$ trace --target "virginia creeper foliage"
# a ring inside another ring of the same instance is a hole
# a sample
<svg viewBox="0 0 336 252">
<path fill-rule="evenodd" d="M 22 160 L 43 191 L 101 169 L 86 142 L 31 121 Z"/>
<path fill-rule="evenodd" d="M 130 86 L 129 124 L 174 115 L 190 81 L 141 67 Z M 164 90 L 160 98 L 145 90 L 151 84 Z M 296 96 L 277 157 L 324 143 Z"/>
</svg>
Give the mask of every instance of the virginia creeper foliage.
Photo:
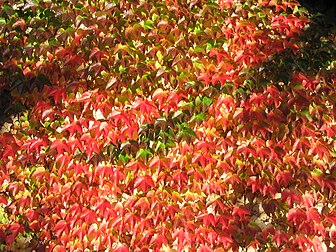
<svg viewBox="0 0 336 252">
<path fill-rule="evenodd" d="M 0 1 L 1 86 L 10 87 L 16 99 L 30 107 L 13 124 L 10 130 L 0 135 L 0 241 L 2 250 L 73 251 L 211 251 L 237 251 L 241 248 L 250 248 L 259 251 L 320 251 L 336 242 L 335 103 L 335 75 L 329 74 L 316 76 L 296 69 L 285 82 L 275 80 L 272 73 L 262 74 L 272 58 L 279 53 L 300 54 L 300 36 L 310 22 L 295 0 L 201 0 L 183 1 L 130 0 L 106 1 L 102 0 L 16 1 Z"/>
</svg>

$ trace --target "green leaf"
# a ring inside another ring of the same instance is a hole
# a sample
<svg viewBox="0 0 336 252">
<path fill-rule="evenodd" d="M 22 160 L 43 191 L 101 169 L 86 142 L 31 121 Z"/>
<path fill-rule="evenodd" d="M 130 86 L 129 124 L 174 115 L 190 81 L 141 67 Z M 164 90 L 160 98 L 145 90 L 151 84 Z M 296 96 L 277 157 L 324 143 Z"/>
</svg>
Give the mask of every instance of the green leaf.
<svg viewBox="0 0 336 252">
<path fill-rule="evenodd" d="M 308 10 L 304 7 L 300 6 L 295 6 L 293 12 L 293 14 L 303 14 L 307 15 L 309 14 Z"/>
<path fill-rule="evenodd" d="M 197 53 L 204 53 L 204 48 L 200 46 L 196 46 L 193 51 Z"/>
<path fill-rule="evenodd" d="M 4 11 L 7 12 L 13 9 L 12 6 L 7 3 L 5 3 L 2 8 L 3 8 Z"/>
<path fill-rule="evenodd" d="M 309 110 L 302 110 L 301 113 L 303 115 L 310 121 L 313 121 L 313 118 L 312 118 L 310 113 Z"/>
<path fill-rule="evenodd" d="M 154 22 L 160 18 L 160 16 L 155 13 L 152 15 L 152 19 Z"/>
<path fill-rule="evenodd" d="M 210 98 L 206 96 L 205 96 L 202 101 L 202 104 L 208 107 L 212 104 L 213 100 Z"/>
<path fill-rule="evenodd" d="M 144 149 L 140 148 L 137 153 L 136 156 L 137 160 L 139 158 L 147 159 L 148 155 L 152 154 L 150 153 L 152 152 L 148 149 Z"/>
<path fill-rule="evenodd" d="M 300 84 L 296 84 L 295 86 L 294 84 L 293 90 L 302 90 L 305 88 Z"/>
<path fill-rule="evenodd" d="M 79 3 L 78 3 L 75 5 L 75 9 L 80 10 L 85 10 L 85 6 L 83 4 Z"/>
<path fill-rule="evenodd" d="M 9 222 L 7 214 L 4 210 L 4 209 L 1 205 L 0 207 L 0 224 L 7 224 Z"/>
<path fill-rule="evenodd" d="M 198 95 L 195 100 L 195 106 L 199 106 L 202 102 L 202 100 Z"/>
<path fill-rule="evenodd" d="M 126 71 L 126 67 L 125 69 L 124 67 L 120 65 L 118 69 L 118 73 L 122 74 Z"/>
<path fill-rule="evenodd" d="M 185 128 L 183 131 L 186 135 L 191 136 L 197 138 L 198 138 L 198 137 L 195 132 L 191 129 L 189 128 Z"/>
<path fill-rule="evenodd" d="M 6 23 L 6 22 L 5 18 L 0 18 L 0 25 L 5 25 Z"/>
<path fill-rule="evenodd" d="M 219 26 L 216 25 L 211 27 L 212 31 L 217 32 L 221 32 L 221 30 Z"/>
<path fill-rule="evenodd" d="M 72 34 L 77 30 L 73 27 L 68 27 L 65 31 L 67 32 L 65 33 Z"/>
<path fill-rule="evenodd" d="M 250 12 L 248 12 L 248 18 L 251 18 L 256 16 L 256 15 Z"/>
<path fill-rule="evenodd" d="M 258 16 L 262 19 L 267 17 L 267 15 L 263 12 L 258 12 Z"/>
<path fill-rule="evenodd" d="M 208 3 L 205 5 L 211 9 L 220 9 L 220 6 L 216 3 Z"/>
<path fill-rule="evenodd" d="M 53 46 L 57 47 L 61 45 L 59 41 L 53 38 L 52 38 L 48 40 L 48 44 L 51 46 Z"/>
<path fill-rule="evenodd" d="M 199 27 L 195 27 L 194 29 L 194 33 L 197 35 L 201 34 L 202 32 L 203 34 L 203 29 L 202 29 Z"/>
<path fill-rule="evenodd" d="M 159 141 L 158 141 L 155 148 L 155 152 L 158 152 L 161 148 L 161 150 L 165 150 L 166 146 L 163 142 Z"/>
<path fill-rule="evenodd" d="M 121 161 L 125 166 L 126 162 L 127 164 L 128 162 L 132 157 L 133 156 L 129 154 L 121 155 L 123 154 L 119 154 L 118 159 L 118 161 Z"/>
<path fill-rule="evenodd" d="M 177 138 L 187 138 L 185 139 L 190 140 L 192 138 L 198 138 L 196 134 L 193 130 L 188 127 L 182 127 L 184 128 L 177 133 Z"/>
<path fill-rule="evenodd" d="M 147 30 L 154 29 L 154 25 L 153 27 L 154 22 L 151 20 L 146 20 L 145 22 L 144 20 L 143 27 L 144 28 Z"/>
<path fill-rule="evenodd" d="M 208 42 L 204 45 L 206 45 L 206 51 L 209 52 L 213 47 L 214 46 L 210 43 Z"/>
<path fill-rule="evenodd" d="M 159 61 L 162 61 L 163 57 L 163 53 L 162 55 L 161 51 L 158 51 L 156 54 L 157 57 Z"/>
<path fill-rule="evenodd" d="M 317 177 L 323 176 L 323 173 L 320 169 L 316 168 L 310 173 L 314 176 L 319 176 Z"/>
<path fill-rule="evenodd" d="M 194 81 L 188 81 L 186 84 L 186 89 L 193 88 L 195 88 L 196 84 L 196 82 Z"/>
<path fill-rule="evenodd" d="M 198 114 L 192 116 L 191 121 L 191 122 L 195 121 L 199 124 L 200 124 L 206 120 L 206 116 L 205 113 L 202 112 Z"/>
</svg>

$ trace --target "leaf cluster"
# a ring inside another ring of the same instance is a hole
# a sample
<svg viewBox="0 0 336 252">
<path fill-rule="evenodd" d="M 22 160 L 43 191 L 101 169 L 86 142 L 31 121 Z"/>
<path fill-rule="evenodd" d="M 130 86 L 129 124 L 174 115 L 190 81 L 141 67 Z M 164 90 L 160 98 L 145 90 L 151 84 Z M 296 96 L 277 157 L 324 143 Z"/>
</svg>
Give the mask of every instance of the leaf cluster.
<svg viewBox="0 0 336 252">
<path fill-rule="evenodd" d="M 22 1 L 0 2 L 0 64 L 1 68 L 0 85 L 11 91 L 11 96 L 30 107 L 13 123 L 9 131 L 0 134 L 0 212 L 4 213 L 0 223 L 0 248 L 4 250 L 73 251 L 185 251 L 235 251 L 253 249 L 260 251 L 321 251 L 335 243 L 335 184 L 335 75 L 330 70 L 333 63 L 333 47 L 329 42 L 317 41 L 316 58 L 309 62 L 309 49 L 301 39 L 309 20 L 296 1 L 231 0 L 209 1 L 152 1 L 132 0 L 112 1 L 94 0 Z"/>
</svg>

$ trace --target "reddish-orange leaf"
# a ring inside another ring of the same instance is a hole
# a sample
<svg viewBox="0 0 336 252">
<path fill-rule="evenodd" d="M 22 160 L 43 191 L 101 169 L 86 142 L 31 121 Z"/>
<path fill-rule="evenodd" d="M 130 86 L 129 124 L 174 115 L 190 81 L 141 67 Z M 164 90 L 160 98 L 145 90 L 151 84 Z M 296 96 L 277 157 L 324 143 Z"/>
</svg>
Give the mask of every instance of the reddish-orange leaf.
<svg viewBox="0 0 336 252">
<path fill-rule="evenodd" d="M 66 252 L 66 247 L 62 245 L 56 245 L 53 249 L 52 251 L 57 252 Z"/>
<path fill-rule="evenodd" d="M 276 231 L 272 239 L 272 240 L 276 242 L 277 246 L 279 247 L 285 243 L 285 245 L 288 241 L 289 240 L 286 234 L 286 233 L 280 231 Z"/>
<path fill-rule="evenodd" d="M 54 140 L 50 147 L 50 149 L 56 149 L 58 154 L 61 154 L 65 152 L 69 152 L 70 151 L 69 148 L 65 142 L 60 140 L 61 139 L 58 139 Z"/>
<path fill-rule="evenodd" d="M 240 220 L 244 220 L 245 218 L 245 216 L 247 216 L 251 215 L 251 212 L 246 208 L 242 206 L 238 207 L 234 207 L 233 209 L 233 213 L 232 211 L 233 216 L 238 215 L 240 219 Z"/>
<path fill-rule="evenodd" d="M 146 175 L 142 177 L 139 177 L 136 179 L 134 184 L 134 188 L 138 188 L 140 187 L 143 192 L 145 192 L 149 189 L 147 188 L 155 188 L 155 186 L 152 177 L 148 175 Z"/>
<path fill-rule="evenodd" d="M 56 225 L 55 224 L 53 231 L 54 229 L 55 235 L 59 238 L 60 238 L 64 230 L 65 231 L 66 229 L 68 224 L 65 220 L 62 220 L 58 221 Z"/>
<path fill-rule="evenodd" d="M 34 177 L 37 181 L 41 182 L 44 178 L 44 180 L 48 180 L 48 176 L 47 178 L 48 173 L 46 171 L 44 167 L 37 167 L 35 171 L 33 172 L 32 177 L 33 179 Z"/>
</svg>

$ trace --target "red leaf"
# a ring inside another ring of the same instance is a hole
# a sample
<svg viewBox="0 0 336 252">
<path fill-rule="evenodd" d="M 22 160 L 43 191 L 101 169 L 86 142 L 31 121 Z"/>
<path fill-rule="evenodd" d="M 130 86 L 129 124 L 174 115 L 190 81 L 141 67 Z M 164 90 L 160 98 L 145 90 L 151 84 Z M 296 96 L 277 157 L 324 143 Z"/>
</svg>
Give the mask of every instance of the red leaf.
<svg viewBox="0 0 336 252">
<path fill-rule="evenodd" d="M 287 216 L 287 220 L 290 222 L 292 222 L 298 225 L 299 224 L 302 222 L 307 220 L 307 216 L 305 212 L 301 209 L 295 208 L 297 209 L 290 209 Z"/>
<path fill-rule="evenodd" d="M 4 147 L 4 150 L 1 156 L 3 157 L 1 158 L 8 158 L 9 156 L 14 157 L 15 157 L 17 153 L 20 149 L 20 147 L 13 141 L 8 141 L 6 142 L 6 138 L 4 139 L 5 143 L 2 142 L 2 146 Z"/>
<path fill-rule="evenodd" d="M 180 211 L 180 210 L 177 206 L 171 205 L 167 207 L 167 210 L 166 210 L 169 215 L 170 219 L 171 219 L 173 220 L 175 216 L 176 213 Z"/>
<path fill-rule="evenodd" d="M 21 19 L 19 19 L 19 20 L 15 22 L 12 26 L 14 28 L 18 27 L 18 26 L 22 29 L 20 30 L 24 30 L 26 23 L 25 25 L 25 20 Z"/>
<path fill-rule="evenodd" d="M 211 83 L 215 86 L 218 81 L 223 87 L 227 82 L 229 82 L 231 78 L 230 79 L 230 75 L 225 74 L 221 73 L 222 74 L 214 74 L 211 79 Z"/>
<path fill-rule="evenodd" d="M 82 128 L 77 122 L 73 122 L 69 124 L 68 124 L 64 126 L 63 125 L 62 132 L 64 131 L 68 131 L 70 133 L 70 137 L 74 135 L 75 133 L 82 134 Z"/>
<path fill-rule="evenodd" d="M 276 182 L 277 180 L 278 184 L 282 184 L 286 187 L 287 187 L 289 183 L 293 178 L 293 174 L 291 172 L 281 171 L 276 175 Z"/>
<path fill-rule="evenodd" d="M 141 113 L 146 114 L 151 114 L 153 110 L 154 111 L 157 110 L 156 106 L 153 105 L 150 101 L 141 99 L 142 98 L 139 98 L 134 101 L 133 106 L 135 109 L 139 109 Z"/>
<path fill-rule="evenodd" d="M 95 58 L 97 61 L 101 61 L 100 60 L 104 55 L 105 53 L 98 48 L 97 47 L 93 47 L 89 56 L 89 59 Z"/>
<path fill-rule="evenodd" d="M 220 51 L 216 48 L 212 48 L 209 53 L 210 58 L 211 57 L 216 56 L 217 62 L 221 62 L 223 58 L 226 59 L 230 58 L 230 55 L 226 52 L 223 50 Z"/>
<path fill-rule="evenodd" d="M 295 238 L 294 243 L 295 245 L 299 245 L 299 248 L 304 251 L 307 251 L 307 247 L 311 245 L 311 240 L 304 236 L 299 236 Z"/>
<path fill-rule="evenodd" d="M 279 248 L 282 244 L 289 242 L 287 241 L 289 240 L 287 236 L 284 232 L 278 231 L 276 231 L 272 239 L 272 240 L 276 242 L 276 243 Z"/>
<path fill-rule="evenodd" d="M 29 221 L 30 222 L 32 222 L 38 219 L 39 215 L 38 212 L 34 211 L 36 210 L 30 209 L 25 213 L 25 215 Z"/>
<path fill-rule="evenodd" d="M 0 203 L 6 205 L 8 204 L 8 200 L 6 196 L 2 195 L 0 195 Z"/>
<path fill-rule="evenodd" d="M 129 252 L 129 250 L 127 246 L 125 245 L 119 245 L 118 247 L 113 250 L 116 252 Z"/>
<path fill-rule="evenodd" d="M 310 207 L 307 213 L 307 220 L 309 221 L 313 221 L 317 223 L 321 223 L 321 217 L 318 211 L 315 207 L 311 207 L 311 209 Z"/>
<path fill-rule="evenodd" d="M 65 152 L 69 152 L 69 147 L 64 143 L 65 142 L 58 139 L 57 139 L 55 140 L 54 140 L 50 147 L 50 149 L 56 149 L 58 154 L 62 154 L 65 150 Z"/>
<path fill-rule="evenodd" d="M 112 167 L 105 165 L 104 165 L 101 164 L 97 166 L 95 170 L 95 176 L 99 177 L 98 176 L 110 178 L 113 174 L 113 170 Z"/>
<path fill-rule="evenodd" d="M 307 193 L 306 194 L 302 196 L 303 205 L 304 205 L 307 210 L 311 208 L 315 204 L 315 200 L 313 196 Z"/>
<path fill-rule="evenodd" d="M 114 229 L 115 227 L 120 228 L 118 227 L 122 226 L 123 222 L 123 217 L 124 216 L 120 215 L 119 216 L 115 218 L 111 224 L 111 225 Z"/>
<path fill-rule="evenodd" d="M 183 182 L 186 182 L 187 180 L 188 175 L 187 174 L 185 171 L 177 170 L 173 175 L 173 180 L 177 182 L 180 188 L 182 186 Z"/>
<path fill-rule="evenodd" d="M 16 182 L 11 183 L 8 187 L 9 192 L 13 195 L 15 196 L 18 192 L 20 188 L 19 189 L 19 185 L 18 182 L 14 181 Z"/>
<path fill-rule="evenodd" d="M 205 85 L 208 86 L 210 84 L 211 80 L 211 75 L 207 73 L 201 73 L 198 78 L 200 80 L 201 80 L 205 81 Z"/>
<path fill-rule="evenodd" d="M 327 123 L 326 124 L 322 124 L 324 125 L 320 128 L 320 130 L 325 132 L 327 133 L 327 137 L 330 138 L 334 136 L 335 134 L 335 132 L 332 126 Z"/>
<path fill-rule="evenodd" d="M 29 228 L 33 230 L 34 232 L 38 232 L 41 227 L 40 221 L 36 220 L 34 221 L 29 223 Z"/>
<path fill-rule="evenodd" d="M 86 164 L 78 163 L 74 163 L 76 164 L 69 164 L 69 168 L 72 168 L 75 172 L 76 175 L 80 175 L 82 172 L 86 173 L 88 172 L 88 168 Z"/>
<path fill-rule="evenodd" d="M 211 252 L 214 250 L 205 245 L 202 245 L 199 250 L 201 252 Z"/>
<path fill-rule="evenodd" d="M 188 153 L 193 153 L 193 149 L 194 147 L 190 144 L 186 143 L 188 142 L 183 142 L 179 144 L 181 144 L 180 150 L 181 152 L 182 157 L 183 156 L 187 155 L 185 154 Z"/>
<path fill-rule="evenodd" d="M 24 232 L 24 228 L 18 223 L 13 223 L 10 227 L 9 229 L 11 233 L 11 234 L 6 237 L 6 242 L 10 244 L 14 241 L 18 234 Z"/>
<path fill-rule="evenodd" d="M 52 251 L 57 252 L 66 252 L 66 248 L 64 246 L 60 245 L 56 245 L 53 249 Z"/>
<path fill-rule="evenodd" d="M 211 150 L 215 150 L 216 148 L 217 147 L 215 142 L 209 141 L 205 141 L 199 140 L 196 144 L 197 150 L 204 151 L 206 153 L 210 152 L 208 151 Z"/>
<path fill-rule="evenodd" d="M 291 190 L 284 190 L 281 194 L 281 198 L 282 202 L 283 202 L 287 201 L 290 208 L 291 207 L 292 207 L 294 203 L 300 203 L 301 201 L 301 195 L 296 192 L 297 191 Z"/>
<path fill-rule="evenodd" d="M 135 181 L 134 186 L 134 188 L 136 188 L 140 187 L 143 192 L 145 192 L 149 189 L 147 188 L 154 188 L 155 186 L 151 176 L 146 175 L 142 177 L 138 177 Z"/>
<path fill-rule="evenodd" d="M 86 233 L 86 229 L 84 228 L 82 227 L 84 226 L 79 226 L 81 227 L 75 228 L 72 232 L 72 236 L 77 237 L 78 237 L 81 242 L 83 238 Z"/>
<path fill-rule="evenodd" d="M 251 215 L 251 212 L 246 208 L 242 206 L 238 207 L 234 207 L 233 209 L 233 213 L 232 211 L 233 216 L 234 216 L 238 215 L 240 219 L 241 220 L 245 219 L 245 216 L 248 215 L 248 216 Z"/>
<path fill-rule="evenodd" d="M 129 212 L 125 214 L 124 219 L 124 224 L 128 224 L 130 228 L 134 228 L 135 225 L 140 219 L 137 215 L 131 212 Z"/>
<path fill-rule="evenodd" d="M 55 224 L 53 231 L 54 229 L 55 235 L 59 238 L 60 238 L 64 230 L 65 231 L 67 229 L 67 225 L 68 225 L 66 221 L 65 220 L 62 220 L 58 221 L 56 225 Z"/>
<path fill-rule="evenodd" d="M 45 146 L 45 143 L 43 139 L 38 139 L 34 138 L 36 139 L 32 139 L 25 142 L 22 147 L 27 148 L 28 150 L 28 154 L 32 152 L 32 151 L 36 151 L 39 152 L 41 148 L 41 146 Z"/>
<path fill-rule="evenodd" d="M 204 226 L 208 226 L 210 225 L 214 227 L 216 226 L 216 222 L 213 214 L 211 213 L 209 214 L 203 214 L 199 216 L 198 217 L 198 218 L 203 220 L 203 224 Z"/>
<path fill-rule="evenodd" d="M 233 243 L 233 241 L 230 235 L 228 234 L 224 235 L 226 234 L 220 234 L 218 237 L 219 244 L 223 244 L 224 248 L 226 249 L 230 248 L 232 243 Z"/>
<path fill-rule="evenodd" d="M 62 89 L 61 87 L 49 87 L 45 86 L 45 90 L 44 88 L 45 93 L 49 94 L 49 96 L 52 96 L 56 104 L 58 104 L 60 101 L 65 100 L 66 96 L 66 89 Z"/>
<path fill-rule="evenodd" d="M 248 178 L 247 186 L 251 186 L 252 192 L 253 193 L 254 193 L 258 190 L 261 190 L 262 185 L 261 184 L 259 181 L 259 180 L 256 176 L 252 176 Z"/>
<path fill-rule="evenodd" d="M 135 208 L 140 207 L 140 215 L 142 215 L 150 208 L 150 204 L 148 198 L 144 197 L 143 197 L 139 199 L 134 205 Z"/>
<path fill-rule="evenodd" d="M 149 164 L 150 169 L 157 168 L 157 171 L 159 174 L 162 169 L 163 168 L 168 168 L 169 166 L 169 162 L 167 158 L 161 158 L 156 156 L 154 157 L 153 157 Z"/>
<path fill-rule="evenodd" d="M 164 91 L 160 88 L 157 89 L 153 92 L 152 99 L 154 102 L 157 101 L 159 106 L 158 105 L 159 109 L 162 109 L 162 105 L 167 99 L 168 93 L 169 95 L 168 91 Z"/>
<path fill-rule="evenodd" d="M 168 242 L 167 239 L 165 235 L 154 235 L 151 240 L 150 243 L 150 245 L 155 247 L 157 248 L 161 248 L 164 243 L 165 246 Z"/>
<path fill-rule="evenodd" d="M 81 215 L 82 216 L 80 217 L 85 219 L 85 223 L 90 224 L 92 223 L 96 223 L 97 221 L 97 215 L 95 211 L 90 210 L 87 210 Z"/>
<path fill-rule="evenodd" d="M 37 181 L 41 182 L 43 180 L 48 180 L 48 177 L 46 175 L 47 173 L 44 167 L 37 167 L 35 171 L 33 172 L 32 177 L 33 179 L 34 177 Z"/>
<path fill-rule="evenodd" d="M 209 244 L 213 244 L 215 243 L 217 238 L 218 238 L 218 236 L 217 232 L 213 231 L 212 227 L 210 231 L 210 233 L 209 231 L 207 235 L 208 241 L 211 243 Z"/>
<path fill-rule="evenodd" d="M 65 61 L 64 60 L 64 65 L 68 65 L 73 68 L 82 64 L 84 61 L 83 57 L 82 57 L 79 55 L 71 55 L 73 56 L 68 55 L 71 57 L 67 57 Z"/>
<path fill-rule="evenodd" d="M 315 236 L 313 239 L 312 244 L 313 242 L 314 252 L 322 252 L 326 251 L 322 244 L 321 240 L 317 237 Z"/>
</svg>

